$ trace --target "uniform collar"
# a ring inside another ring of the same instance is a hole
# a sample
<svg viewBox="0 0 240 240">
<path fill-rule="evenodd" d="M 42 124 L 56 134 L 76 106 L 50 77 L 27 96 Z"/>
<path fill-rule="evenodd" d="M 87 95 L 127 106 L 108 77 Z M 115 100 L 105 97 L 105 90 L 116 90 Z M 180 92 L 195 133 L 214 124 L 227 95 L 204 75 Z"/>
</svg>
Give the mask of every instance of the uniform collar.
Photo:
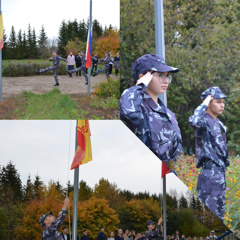
<svg viewBox="0 0 240 240">
<path fill-rule="evenodd" d="M 163 109 L 166 109 L 166 106 L 164 105 L 160 99 L 158 99 L 158 104 L 151 98 L 149 94 L 145 92 L 144 95 L 144 99 L 145 101 L 152 110 L 156 112 L 159 112 L 167 114 L 167 109 L 166 111 Z"/>
</svg>

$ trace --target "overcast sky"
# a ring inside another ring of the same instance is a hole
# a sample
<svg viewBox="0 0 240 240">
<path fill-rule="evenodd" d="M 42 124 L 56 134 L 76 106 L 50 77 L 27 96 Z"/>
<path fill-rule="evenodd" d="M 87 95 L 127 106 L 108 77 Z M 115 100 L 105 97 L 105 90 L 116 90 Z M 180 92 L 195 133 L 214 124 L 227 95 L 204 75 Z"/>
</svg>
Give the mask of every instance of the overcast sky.
<svg viewBox="0 0 240 240">
<path fill-rule="evenodd" d="M 9 120 L 7 121 L 0 121 L 0 165 L 5 166 L 11 160 L 16 166 L 16 168 L 19 172 L 22 181 L 25 185 L 29 174 L 33 180 L 37 173 L 46 185 L 50 180 L 59 181 L 65 188 L 68 178 L 73 184 L 74 171 L 70 170 L 70 166 L 74 156 L 75 148 L 75 131 L 76 121 L 68 121 L 64 120 L 50 121 L 45 120 L 39 121 L 22 120 L 14 121 Z M 126 189 L 136 193 L 140 191 L 147 191 L 158 194 L 162 192 L 161 177 L 161 167 L 160 160 L 133 134 L 127 128 L 121 121 L 115 120 L 110 121 L 98 120 L 90 120 L 93 161 L 80 166 L 80 180 L 85 180 L 90 187 L 94 187 L 97 182 L 102 178 L 108 179 L 112 183 L 116 183 L 121 190 Z M 186 192 L 188 188 L 172 173 L 167 175 L 167 190 L 174 189 L 179 193 Z"/>
<path fill-rule="evenodd" d="M 17 34 L 20 28 L 23 31 L 27 31 L 28 26 L 29 22 L 33 28 L 34 27 L 38 36 L 42 25 L 44 25 L 46 30 L 48 38 L 57 38 L 59 29 L 61 22 L 65 19 L 66 21 L 71 20 L 77 19 L 78 22 L 84 19 L 86 22 L 89 17 L 89 12 L 90 0 L 73 0 L 69 1 L 63 0 L 40 0 L 42 1 L 34 0 L 1 0 L 2 4 L 1 8 L 3 13 L 3 17 L 4 27 L 6 31 L 7 36 L 9 37 L 10 31 L 13 25 Z M 119 29 L 120 25 L 120 0 L 92 0 L 92 20 L 97 19 L 103 27 L 111 25 Z"/>
</svg>

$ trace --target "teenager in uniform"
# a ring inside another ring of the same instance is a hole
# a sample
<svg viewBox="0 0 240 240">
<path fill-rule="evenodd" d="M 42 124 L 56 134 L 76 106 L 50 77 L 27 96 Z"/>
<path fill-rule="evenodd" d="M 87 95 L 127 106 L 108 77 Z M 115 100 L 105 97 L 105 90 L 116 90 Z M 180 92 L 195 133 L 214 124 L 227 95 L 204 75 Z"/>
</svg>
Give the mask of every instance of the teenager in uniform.
<svg viewBox="0 0 240 240">
<path fill-rule="evenodd" d="M 165 93 L 172 79 L 171 73 L 179 72 L 179 69 L 168 66 L 163 58 L 155 54 L 146 54 L 135 61 L 132 67 L 134 82 L 135 80 L 136 85 L 125 90 L 120 99 L 120 118 L 135 135 L 149 148 L 155 153 L 158 158 L 163 161 L 170 170 L 173 170 L 173 166 L 176 162 L 177 157 L 182 147 L 182 140 L 180 130 L 178 126 L 177 120 L 173 112 L 168 109 L 159 98 L 158 95 Z"/>
<path fill-rule="evenodd" d="M 225 194 L 226 186 L 225 173 L 226 169 L 229 165 L 229 158 L 226 146 L 226 126 L 216 117 L 224 111 L 224 102 L 226 97 L 218 87 L 211 87 L 202 93 L 201 98 L 204 102 L 196 108 L 193 115 L 189 119 L 190 126 L 195 130 L 196 138 L 195 152 L 197 160 L 196 166 L 198 168 L 202 167 L 200 175 L 198 176 L 197 189 L 198 196 L 203 203 L 223 221 L 224 220 L 225 206 Z"/>
<path fill-rule="evenodd" d="M 37 72 L 39 74 L 43 72 L 49 71 L 53 71 L 54 76 L 55 80 L 55 82 L 56 82 L 54 86 L 59 86 L 58 76 L 57 75 L 57 71 L 60 61 L 61 60 L 67 62 L 69 62 L 65 59 L 64 59 L 57 55 L 57 51 L 55 50 L 53 50 L 52 53 L 53 57 L 52 57 L 48 60 L 53 61 L 53 65 L 52 67 L 48 67 L 44 69 L 36 70 L 34 71 Z"/>
</svg>

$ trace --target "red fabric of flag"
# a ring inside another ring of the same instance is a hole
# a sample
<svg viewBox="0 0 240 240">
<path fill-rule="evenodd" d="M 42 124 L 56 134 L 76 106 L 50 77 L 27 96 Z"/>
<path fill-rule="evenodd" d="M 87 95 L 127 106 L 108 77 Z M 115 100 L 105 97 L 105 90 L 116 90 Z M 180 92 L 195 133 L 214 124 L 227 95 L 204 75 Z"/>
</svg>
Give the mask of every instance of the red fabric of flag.
<svg viewBox="0 0 240 240">
<path fill-rule="evenodd" d="M 90 29 L 88 33 L 87 45 L 86 52 L 86 68 L 89 68 L 91 65 L 91 56 L 92 40 L 92 29 Z"/>
<path fill-rule="evenodd" d="M 171 173 L 171 172 L 166 165 L 162 162 L 162 179 L 166 174 Z"/>
</svg>

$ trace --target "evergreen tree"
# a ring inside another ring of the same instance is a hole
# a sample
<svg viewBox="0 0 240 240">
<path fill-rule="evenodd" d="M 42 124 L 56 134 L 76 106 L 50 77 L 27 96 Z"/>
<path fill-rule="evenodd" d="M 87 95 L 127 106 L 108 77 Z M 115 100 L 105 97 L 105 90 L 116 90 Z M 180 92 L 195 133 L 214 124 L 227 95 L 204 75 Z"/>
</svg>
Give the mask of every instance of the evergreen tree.
<svg viewBox="0 0 240 240">
<path fill-rule="evenodd" d="M 10 58 L 12 59 L 16 58 L 16 52 L 17 42 L 16 35 L 15 31 L 14 26 L 12 26 L 10 34 L 8 43 L 9 51 Z"/>
<path fill-rule="evenodd" d="M 9 54 L 8 48 L 8 44 L 7 37 L 8 39 L 6 32 L 4 28 L 4 36 L 3 34 L 4 40 L 4 46 L 2 50 L 2 58 L 5 59 L 9 59 L 10 58 L 8 54 Z"/>
<path fill-rule="evenodd" d="M 20 177 L 20 175 L 15 167 L 11 161 L 5 166 L 7 167 L 2 167 L 0 174 L 0 187 L 1 197 L 0 201 L 2 205 L 5 205 L 20 202 L 23 200 L 23 194 L 22 183 Z"/>
<path fill-rule="evenodd" d="M 186 198 L 185 199 L 184 195 L 182 195 L 179 200 L 179 207 L 178 205 L 180 211 L 182 209 L 187 209 L 188 207 L 188 202 Z"/>
<path fill-rule="evenodd" d="M 31 58 L 35 58 L 33 59 L 40 57 L 38 56 L 37 47 L 37 38 L 35 30 L 35 28 L 33 28 L 32 35 L 32 39 L 31 54 Z"/>
<path fill-rule="evenodd" d="M 28 49 L 26 35 L 25 30 L 23 34 L 22 47 L 22 52 L 23 58 L 26 58 Z"/>
<path fill-rule="evenodd" d="M 66 46 L 68 42 L 68 38 L 67 33 L 68 30 L 67 25 L 65 21 L 62 21 L 62 22 L 60 26 L 58 40 L 58 52 L 60 55 L 64 55 L 65 57 L 66 53 L 64 49 L 64 46 Z"/>
<path fill-rule="evenodd" d="M 23 59 L 22 47 L 23 43 L 22 34 L 21 29 L 20 29 L 17 36 L 17 42 L 16 57 L 18 59 Z"/>
<path fill-rule="evenodd" d="M 40 54 L 41 58 L 45 59 L 46 58 L 47 58 L 49 54 L 48 51 L 47 44 L 48 46 L 48 39 L 47 35 L 45 31 L 44 25 L 42 25 L 39 36 L 38 41 L 38 51 Z"/>
<path fill-rule="evenodd" d="M 27 38 L 27 50 L 26 57 L 29 58 L 31 57 L 32 49 L 32 44 L 33 40 L 31 27 L 29 23 L 28 27 Z"/>
<path fill-rule="evenodd" d="M 35 179 L 33 184 L 34 198 L 41 199 L 43 195 L 43 183 L 38 175 L 35 177 Z"/>
<path fill-rule="evenodd" d="M 86 42 L 88 30 L 88 27 L 84 20 L 84 18 L 81 22 L 80 20 L 79 27 L 79 39 L 84 42 Z"/>
<path fill-rule="evenodd" d="M 103 32 L 102 26 L 100 25 L 99 21 L 95 19 L 92 23 L 93 34 L 95 31 L 97 38 L 98 38 L 102 36 Z"/>
<path fill-rule="evenodd" d="M 73 39 L 71 40 L 73 40 L 79 36 L 78 31 L 79 29 L 77 19 L 75 19 L 72 24 L 72 29 L 73 33 L 72 36 L 73 34 Z"/>
<path fill-rule="evenodd" d="M 92 191 L 90 187 L 89 187 L 85 181 L 81 180 L 79 186 L 79 201 L 84 201 L 90 199 L 92 195 Z"/>
<path fill-rule="evenodd" d="M 24 199 L 25 201 L 29 201 L 29 200 L 33 199 L 34 196 L 33 185 L 31 181 L 31 179 L 30 174 L 29 174 L 26 185 L 24 189 Z"/>
</svg>

